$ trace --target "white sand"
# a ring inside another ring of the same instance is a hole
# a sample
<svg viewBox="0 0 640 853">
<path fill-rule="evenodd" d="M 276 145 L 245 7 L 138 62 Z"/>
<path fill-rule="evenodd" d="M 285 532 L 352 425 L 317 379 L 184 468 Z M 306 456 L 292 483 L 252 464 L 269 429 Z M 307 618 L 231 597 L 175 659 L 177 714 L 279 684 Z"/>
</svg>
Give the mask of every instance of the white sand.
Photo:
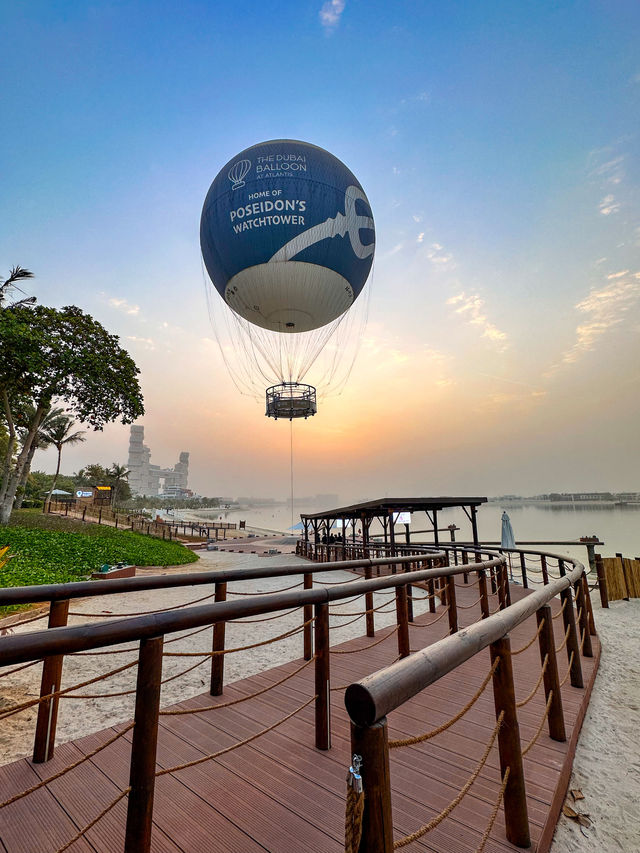
<svg viewBox="0 0 640 853">
<path fill-rule="evenodd" d="M 596 592 L 593 598 L 596 621 L 603 649 L 601 663 L 577 749 L 570 788 L 579 788 L 586 798 L 572 805 L 576 810 L 589 814 L 593 825 L 586 830 L 562 815 L 550 851 L 559 853 L 640 853 L 640 601 L 613 602 L 609 610 L 600 610 Z M 134 694 L 111 699 L 61 700 L 57 742 L 62 743 L 133 717 Z M 213 593 L 211 585 L 83 600 L 72 604 L 72 611 L 124 613 L 172 607 Z M 280 642 L 226 657 L 225 684 L 290 660 L 302 657 L 302 637 L 301 633 Z M 35 710 L 4 720 L 0 729 L 0 764 L 31 754 Z M 69 657 L 65 658 L 63 688 L 136 659 L 134 653 L 111 655 Z M 307 564 L 295 556 L 282 555 L 270 558 L 238 553 L 204 552 L 199 563 L 180 570 Z M 243 625 L 227 626 L 227 647 L 254 642 L 286 632 L 302 623 L 302 610 L 282 618 L 252 626 Z M 40 695 L 40 665 L 0 680 L 0 708 Z M 207 691 L 209 675 L 209 658 L 189 674 L 163 685 L 162 704 L 167 705 Z M 135 667 L 79 692 L 86 693 L 115 693 L 135 687 Z M 234 590 L 266 592 L 290 586 L 303 578 L 295 575 L 288 580 L 263 580 L 230 585 Z M 167 646 L 165 651 L 199 651 L 211 649 L 211 629 Z M 364 634 L 364 618 L 343 629 L 332 628 L 331 644 Z M 188 668 L 196 658 L 165 658 L 164 678 Z M 392 604 L 388 613 L 376 613 L 376 628 L 396 621 Z M 337 581 L 353 579 L 353 575 L 338 570 L 323 577 Z M 97 621 L 86 617 L 70 617 L 70 624 Z M 359 602 L 342 606 L 345 611 L 362 609 Z M 375 606 L 393 597 L 375 594 Z M 28 631 L 46 624 L 44 620 L 17 631 Z M 427 603 L 415 603 L 415 613 L 423 612 Z M 332 617 L 332 626 L 351 620 Z"/>
<path fill-rule="evenodd" d="M 580 789 L 586 798 L 575 803 L 569 797 L 568 802 L 575 810 L 589 815 L 593 826 L 583 830 L 571 819 L 561 815 L 551 849 L 552 853 L 637 853 L 640 849 L 640 600 L 612 602 L 609 609 L 600 609 L 597 592 L 592 595 L 596 625 L 603 646 L 600 666 L 578 744 L 569 789 Z"/>
</svg>

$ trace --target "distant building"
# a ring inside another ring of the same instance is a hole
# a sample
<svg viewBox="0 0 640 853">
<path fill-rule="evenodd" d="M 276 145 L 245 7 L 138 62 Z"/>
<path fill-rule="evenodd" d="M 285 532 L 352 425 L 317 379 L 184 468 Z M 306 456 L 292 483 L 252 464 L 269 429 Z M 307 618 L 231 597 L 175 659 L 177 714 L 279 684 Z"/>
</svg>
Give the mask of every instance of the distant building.
<svg viewBox="0 0 640 853">
<path fill-rule="evenodd" d="M 140 425 L 133 425 L 130 429 L 130 434 L 128 466 L 130 472 L 128 482 L 133 495 L 155 496 L 165 493 L 177 496 L 183 491 L 188 491 L 189 452 L 180 452 L 179 460 L 173 468 L 164 468 L 150 463 L 151 452 L 149 447 L 144 444 L 144 427 Z"/>
</svg>

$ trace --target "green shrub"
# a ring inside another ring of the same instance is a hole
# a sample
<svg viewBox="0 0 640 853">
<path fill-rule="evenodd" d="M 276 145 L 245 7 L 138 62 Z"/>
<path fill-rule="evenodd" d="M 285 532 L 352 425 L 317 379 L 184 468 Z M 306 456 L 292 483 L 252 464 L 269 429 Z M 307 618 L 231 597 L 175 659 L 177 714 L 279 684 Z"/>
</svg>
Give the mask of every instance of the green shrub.
<svg viewBox="0 0 640 853">
<path fill-rule="evenodd" d="M 0 526 L 0 546 L 7 545 L 14 556 L 0 572 L 0 586 L 7 587 L 71 582 L 84 579 L 105 563 L 112 565 L 122 561 L 128 564 L 143 566 L 158 566 L 179 565 L 195 562 L 199 557 L 179 543 L 166 541 L 139 534 L 94 524 L 86 524 L 62 517 L 44 515 L 28 510 L 14 512 L 9 525 Z M 0 608 L 1 613 L 17 608 Z"/>
</svg>

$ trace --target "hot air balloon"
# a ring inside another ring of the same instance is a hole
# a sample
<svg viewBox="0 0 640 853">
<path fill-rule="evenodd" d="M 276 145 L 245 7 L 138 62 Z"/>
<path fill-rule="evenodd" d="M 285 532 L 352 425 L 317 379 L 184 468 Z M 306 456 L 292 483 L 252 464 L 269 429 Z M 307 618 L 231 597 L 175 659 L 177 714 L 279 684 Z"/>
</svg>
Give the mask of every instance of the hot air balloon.
<svg viewBox="0 0 640 853">
<path fill-rule="evenodd" d="M 335 374 L 340 357 L 339 329 L 366 282 L 372 266 L 375 246 L 374 220 L 366 194 L 355 176 L 341 161 L 322 148 L 296 140 L 274 140 L 257 144 L 239 153 L 220 170 L 207 193 L 201 217 L 200 240 L 204 264 L 212 285 L 232 312 L 232 318 L 224 318 L 228 328 L 235 327 L 233 351 L 222 352 L 239 385 L 253 386 L 257 377 L 272 383 L 267 390 L 266 416 L 295 418 L 312 416 L 317 411 L 316 388 L 302 381 L 324 348 L 331 342 L 329 366 L 324 368 L 323 382 Z"/>
</svg>

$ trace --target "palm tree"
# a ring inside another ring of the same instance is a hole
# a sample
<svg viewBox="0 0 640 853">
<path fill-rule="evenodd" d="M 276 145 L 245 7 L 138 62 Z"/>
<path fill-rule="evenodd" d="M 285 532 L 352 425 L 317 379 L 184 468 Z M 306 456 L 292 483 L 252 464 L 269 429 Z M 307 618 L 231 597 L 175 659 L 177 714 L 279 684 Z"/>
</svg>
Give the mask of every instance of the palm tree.
<svg viewBox="0 0 640 853">
<path fill-rule="evenodd" d="M 33 458 L 37 449 L 44 449 L 52 443 L 47 434 L 49 430 L 55 429 L 60 419 L 64 420 L 66 416 L 63 409 L 54 407 L 50 409 L 43 419 L 32 444 L 18 487 L 15 509 L 21 508 Z M 30 424 L 35 416 L 36 411 L 33 405 L 27 403 L 19 413 L 19 419 L 26 424 Z M 23 435 L 28 431 L 28 427 L 22 425 L 21 430 Z"/>
<path fill-rule="evenodd" d="M 0 280 L 0 309 L 7 299 L 12 290 L 17 290 L 24 293 L 17 285 L 16 282 L 35 277 L 33 273 L 27 269 L 19 266 L 16 266 L 11 269 L 8 277 L 4 280 Z M 32 304 L 36 301 L 35 297 L 26 297 L 13 303 L 10 307 Z"/>
<path fill-rule="evenodd" d="M 112 494 L 112 507 L 116 506 L 122 481 L 127 480 L 131 470 L 127 470 L 125 466 L 114 462 L 110 469 L 108 469 L 108 474 L 113 483 Z"/>
<path fill-rule="evenodd" d="M 73 419 L 66 415 L 59 417 L 58 421 L 48 430 L 43 434 L 50 445 L 54 445 L 58 451 L 57 469 L 44 505 L 45 511 L 47 506 L 50 502 L 51 496 L 56 484 L 60 469 L 62 448 L 66 445 L 70 445 L 86 441 L 84 431 L 71 432 L 74 425 Z"/>
</svg>

